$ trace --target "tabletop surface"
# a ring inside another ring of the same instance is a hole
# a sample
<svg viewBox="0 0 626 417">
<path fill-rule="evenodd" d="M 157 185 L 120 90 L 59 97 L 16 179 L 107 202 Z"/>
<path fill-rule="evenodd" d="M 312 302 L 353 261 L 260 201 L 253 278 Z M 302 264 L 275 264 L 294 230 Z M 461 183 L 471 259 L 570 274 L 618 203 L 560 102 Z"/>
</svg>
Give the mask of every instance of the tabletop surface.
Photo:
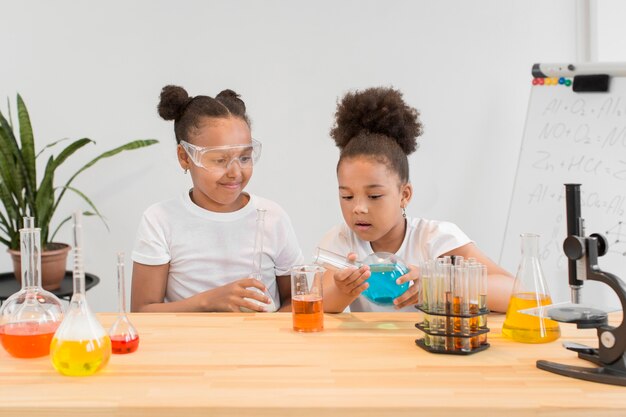
<svg viewBox="0 0 626 417">
<path fill-rule="evenodd" d="M 595 330 L 578 330 L 572 325 L 561 325 L 563 337 L 555 342 L 537 345 L 516 343 L 500 337 L 503 315 L 489 315 L 489 349 L 469 356 L 431 354 L 417 347 L 413 341 L 422 335 L 413 325 L 421 319 L 418 313 L 361 313 L 325 315 L 325 331 L 306 335 L 294 332 L 290 313 L 245 313 L 169 314 L 145 313 L 129 315 L 140 335 L 139 350 L 133 354 L 113 355 L 106 369 L 91 377 L 65 377 L 56 373 L 47 357 L 35 359 L 14 359 L 0 348 L 0 415 L 148 415 L 289 416 L 296 415 L 321 417 L 354 415 L 373 416 L 475 416 L 497 415 L 516 416 L 541 415 L 570 416 L 626 416 L 626 387 L 607 385 L 573 379 L 539 370 L 534 363 L 539 359 L 591 367 L 560 345 L 565 340 L 597 346 Z M 115 314 L 100 314 L 100 320 L 106 328 L 115 320 Z M 611 315 L 611 322 L 621 321 L 621 313 Z"/>
</svg>

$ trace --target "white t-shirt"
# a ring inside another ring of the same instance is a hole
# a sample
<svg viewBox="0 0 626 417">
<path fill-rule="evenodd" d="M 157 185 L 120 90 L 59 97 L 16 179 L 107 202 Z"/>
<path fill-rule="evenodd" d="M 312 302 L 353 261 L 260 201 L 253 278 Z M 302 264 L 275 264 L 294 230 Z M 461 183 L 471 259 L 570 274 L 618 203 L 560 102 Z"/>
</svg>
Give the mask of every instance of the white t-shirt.
<svg viewBox="0 0 626 417">
<path fill-rule="evenodd" d="M 407 226 L 405 236 L 401 246 L 395 254 L 405 261 L 405 263 L 416 265 L 421 262 L 436 258 L 447 252 L 472 242 L 469 238 L 459 227 L 452 223 L 418 218 L 407 218 Z M 357 259 L 361 260 L 374 252 L 369 241 L 363 241 L 344 223 L 330 230 L 322 239 L 318 246 L 341 255 L 346 255 L 351 252 L 357 253 Z M 417 311 L 413 305 L 397 310 L 392 306 L 383 306 L 372 303 L 368 299 L 361 295 L 350 305 L 350 310 L 354 312 L 371 311 Z"/>
<path fill-rule="evenodd" d="M 302 263 L 303 257 L 289 218 L 282 208 L 272 201 L 252 195 L 246 206 L 234 212 L 222 213 L 209 211 L 194 204 L 188 192 L 177 198 L 155 204 L 146 210 L 140 223 L 132 256 L 133 261 L 147 265 L 157 265 L 170 264 L 165 298 L 166 302 L 182 300 L 204 291 L 216 288 L 240 279 L 250 277 L 253 269 L 257 215 L 257 208 L 265 208 L 262 268 L 262 280 L 278 309 L 280 301 L 275 277 L 290 274 L 289 270 L 294 265 Z"/>
</svg>

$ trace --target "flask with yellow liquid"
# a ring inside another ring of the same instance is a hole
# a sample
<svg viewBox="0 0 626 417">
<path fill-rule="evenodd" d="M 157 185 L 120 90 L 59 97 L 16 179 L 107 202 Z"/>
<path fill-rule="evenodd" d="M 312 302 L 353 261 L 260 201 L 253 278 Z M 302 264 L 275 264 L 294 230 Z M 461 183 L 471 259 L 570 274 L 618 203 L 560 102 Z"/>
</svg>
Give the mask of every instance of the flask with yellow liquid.
<svg viewBox="0 0 626 417">
<path fill-rule="evenodd" d="M 528 343 L 545 343 L 553 341 L 560 337 L 560 330 L 557 322 L 541 316 L 536 316 L 520 313 L 521 310 L 552 304 L 552 301 L 543 274 L 539 260 L 538 249 L 539 235 L 533 234 L 522 234 L 522 258 L 518 270 L 502 330 L 503 336 L 519 342 Z"/>
<path fill-rule="evenodd" d="M 74 218 L 74 267 L 73 271 L 74 291 L 68 310 L 61 324 L 55 334 L 50 346 L 50 355 L 53 366 L 59 373 L 69 376 L 87 376 L 95 373 L 106 366 L 112 353 L 111 342 L 107 333 L 88 306 L 85 293 L 85 278 L 82 257 L 82 238 L 81 213 L 75 213 Z"/>
</svg>

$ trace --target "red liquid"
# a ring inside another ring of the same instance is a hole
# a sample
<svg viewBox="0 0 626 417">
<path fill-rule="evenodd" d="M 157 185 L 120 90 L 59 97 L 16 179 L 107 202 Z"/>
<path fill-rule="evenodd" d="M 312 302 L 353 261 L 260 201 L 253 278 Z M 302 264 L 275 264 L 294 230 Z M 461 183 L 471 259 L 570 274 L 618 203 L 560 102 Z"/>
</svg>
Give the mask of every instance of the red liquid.
<svg viewBox="0 0 626 417">
<path fill-rule="evenodd" d="M 50 344 L 55 332 L 60 323 L 48 323 L 26 322 L 24 323 L 17 323 L 4 325 L 0 330 L 2 344 L 6 351 L 14 357 L 23 358 L 34 358 L 48 355 L 50 351 Z"/>
<path fill-rule="evenodd" d="M 298 296 L 294 296 L 292 300 L 293 324 L 294 330 L 302 332 L 315 332 L 323 330 L 323 313 L 322 300 L 319 296 L 305 295 Z"/>
<path fill-rule="evenodd" d="M 135 336 L 135 337 L 131 339 L 127 339 L 127 336 L 121 335 L 123 336 L 115 336 L 111 337 L 112 353 L 117 354 L 124 354 L 131 353 L 137 350 L 139 343 L 139 336 Z"/>
</svg>

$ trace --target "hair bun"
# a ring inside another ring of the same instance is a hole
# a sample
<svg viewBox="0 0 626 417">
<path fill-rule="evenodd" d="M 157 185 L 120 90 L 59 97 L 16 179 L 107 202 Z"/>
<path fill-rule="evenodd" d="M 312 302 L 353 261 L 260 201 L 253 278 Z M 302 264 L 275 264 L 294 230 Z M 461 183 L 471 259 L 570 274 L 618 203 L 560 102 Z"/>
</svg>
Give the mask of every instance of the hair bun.
<svg viewBox="0 0 626 417">
<path fill-rule="evenodd" d="M 240 95 L 234 91 L 230 89 L 225 89 L 216 96 L 216 100 L 223 102 L 228 102 L 231 106 L 235 106 L 238 113 L 241 114 L 246 114 L 246 108 L 245 104 L 243 100 L 241 100 Z"/>
<path fill-rule="evenodd" d="M 383 135 L 394 139 L 407 156 L 417 149 L 417 137 L 422 134 L 422 125 L 419 119 L 419 112 L 405 103 L 401 92 L 392 88 L 378 87 L 347 93 L 338 104 L 336 114 L 336 123 L 331 131 L 331 135 L 339 148 L 345 147 L 349 141 L 361 133 L 366 132 Z"/>
<path fill-rule="evenodd" d="M 158 106 L 158 112 L 161 117 L 166 120 L 175 120 L 179 118 L 186 106 L 192 99 L 188 94 L 186 90 L 179 86 L 170 85 L 163 87 L 161 92 L 159 105 Z"/>
</svg>

